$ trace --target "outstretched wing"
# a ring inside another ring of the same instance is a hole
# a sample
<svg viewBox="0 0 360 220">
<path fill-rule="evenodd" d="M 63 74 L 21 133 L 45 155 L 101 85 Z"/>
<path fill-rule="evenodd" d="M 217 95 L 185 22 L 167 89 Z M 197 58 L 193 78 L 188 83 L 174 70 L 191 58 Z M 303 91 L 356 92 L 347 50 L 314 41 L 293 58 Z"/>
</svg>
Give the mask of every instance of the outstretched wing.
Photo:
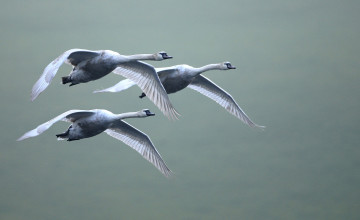
<svg viewBox="0 0 360 220">
<path fill-rule="evenodd" d="M 161 156 L 153 144 L 148 136 L 144 133 L 125 122 L 121 121 L 116 122 L 111 128 L 105 130 L 105 133 L 123 142 L 135 150 L 151 163 L 161 172 L 166 176 L 170 176 L 172 172 L 167 166 L 163 160 Z"/>
<path fill-rule="evenodd" d="M 50 120 L 38 126 L 34 129 L 25 133 L 24 135 L 20 137 L 20 138 L 16 140 L 19 141 L 32 137 L 40 135 L 42 133 L 48 129 L 55 123 L 61 120 L 69 122 L 73 122 L 80 118 L 89 116 L 95 113 L 94 111 L 78 110 L 70 110 L 66 112 L 65 112 Z"/>
<path fill-rule="evenodd" d="M 139 61 L 132 61 L 120 64 L 113 72 L 117 74 L 121 75 L 131 80 L 137 84 L 151 101 L 164 113 L 168 118 L 177 119 L 179 114 L 176 110 L 171 103 L 169 98 L 153 66 L 143 62 Z"/>
<path fill-rule="evenodd" d="M 58 57 L 49 64 L 47 66 L 38 80 L 34 85 L 32 89 L 31 98 L 32 101 L 34 101 L 40 93 L 44 91 L 49 85 L 56 74 L 59 68 L 65 61 L 70 64 L 75 65 L 79 63 L 81 61 L 98 55 L 99 53 L 95 51 L 91 51 L 82 49 L 70 49 Z"/>
<path fill-rule="evenodd" d="M 198 75 L 191 83 L 188 87 L 192 89 L 197 91 L 213 100 L 226 109 L 227 111 L 235 116 L 251 127 L 255 127 L 266 128 L 263 126 L 261 126 L 254 123 L 245 113 L 239 106 L 235 101 L 230 94 L 218 86 L 207 78 L 201 75 Z"/>
<path fill-rule="evenodd" d="M 129 79 L 127 79 L 120 81 L 120 82 L 113 86 L 105 89 L 99 90 L 94 91 L 93 93 L 108 92 L 119 92 L 127 89 L 134 85 L 136 85 L 136 83 Z"/>
</svg>

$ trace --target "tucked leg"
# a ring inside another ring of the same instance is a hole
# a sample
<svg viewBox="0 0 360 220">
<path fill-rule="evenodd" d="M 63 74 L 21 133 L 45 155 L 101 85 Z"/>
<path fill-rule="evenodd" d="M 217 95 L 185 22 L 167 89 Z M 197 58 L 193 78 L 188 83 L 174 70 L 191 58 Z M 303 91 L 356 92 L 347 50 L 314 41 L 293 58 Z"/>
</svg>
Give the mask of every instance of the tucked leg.
<svg viewBox="0 0 360 220">
<path fill-rule="evenodd" d="M 56 135 L 56 137 L 61 138 L 66 138 L 69 134 L 70 129 L 72 126 L 71 124 L 70 126 L 67 130 L 66 132 L 59 134 Z"/>
<path fill-rule="evenodd" d="M 62 84 L 66 84 L 71 82 L 70 76 L 65 76 L 67 77 L 62 77 Z"/>
<path fill-rule="evenodd" d="M 147 94 L 143 93 L 138 97 L 141 98 L 142 98 L 146 96 L 146 95 Z"/>
</svg>

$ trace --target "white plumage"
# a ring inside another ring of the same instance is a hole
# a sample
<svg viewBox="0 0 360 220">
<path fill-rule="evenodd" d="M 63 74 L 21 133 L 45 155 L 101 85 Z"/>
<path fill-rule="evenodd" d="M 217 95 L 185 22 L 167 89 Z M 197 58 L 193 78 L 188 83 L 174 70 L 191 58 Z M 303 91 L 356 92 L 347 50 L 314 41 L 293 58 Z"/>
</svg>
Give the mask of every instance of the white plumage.
<svg viewBox="0 0 360 220">
<path fill-rule="evenodd" d="M 95 80 L 103 77 L 118 68 L 115 73 L 130 79 L 138 84 L 141 89 L 146 93 L 148 93 L 151 101 L 169 118 L 177 118 L 178 113 L 172 105 L 159 79 L 153 66 L 149 64 L 139 61 L 140 60 L 162 60 L 172 58 L 171 56 L 168 56 L 166 52 L 160 52 L 153 54 L 139 54 L 126 56 L 110 50 L 104 50 L 94 51 L 82 49 L 72 49 L 65 52 L 48 65 L 41 76 L 32 88 L 31 99 L 33 101 L 48 87 L 56 74 L 59 68 L 64 62 L 73 66 L 73 69 L 68 77 L 62 77 L 62 83 L 65 84 L 70 83 L 70 86 Z"/>
<path fill-rule="evenodd" d="M 159 153 L 147 135 L 129 124 L 121 120 L 128 118 L 138 118 L 151 116 L 155 115 L 146 109 L 136 112 L 132 112 L 120 114 L 114 114 L 109 111 L 101 109 L 95 109 L 93 110 L 70 110 L 61 114 L 58 116 L 38 126 L 34 129 L 25 133 L 25 134 L 18 139 L 18 141 L 37 136 L 39 135 L 48 129 L 55 123 L 61 120 L 72 123 L 66 132 L 56 135 L 59 140 L 67 139 L 69 141 L 79 140 L 97 135 L 103 132 L 123 142 L 135 150 L 151 163 L 166 176 L 170 176 L 172 172 L 167 166 Z"/>
<path fill-rule="evenodd" d="M 266 128 L 254 123 L 239 106 L 230 94 L 207 78 L 201 75 L 201 73 L 211 70 L 226 70 L 237 68 L 233 66 L 228 62 L 224 62 L 217 64 L 210 64 L 199 68 L 195 68 L 186 64 L 160 68 L 156 68 L 157 73 L 163 86 L 168 94 L 175 93 L 187 87 L 199 92 L 213 100 L 227 110 L 227 111 L 241 120 L 246 124 L 252 127 Z M 120 92 L 136 84 L 136 83 L 129 78 L 121 81 L 117 84 L 106 89 L 94 91 L 97 92 Z M 139 97 L 148 96 L 147 92 Z"/>
</svg>

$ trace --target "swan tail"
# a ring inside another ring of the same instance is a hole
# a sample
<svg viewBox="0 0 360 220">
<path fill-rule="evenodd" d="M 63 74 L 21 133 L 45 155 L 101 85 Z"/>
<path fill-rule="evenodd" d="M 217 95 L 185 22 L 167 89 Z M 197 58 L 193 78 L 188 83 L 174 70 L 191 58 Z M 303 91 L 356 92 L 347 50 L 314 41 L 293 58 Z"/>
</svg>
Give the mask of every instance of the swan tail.
<svg viewBox="0 0 360 220">
<path fill-rule="evenodd" d="M 62 77 L 62 84 L 66 84 L 71 82 L 71 80 L 69 76 L 65 76 L 67 77 Z"/>
</svg>

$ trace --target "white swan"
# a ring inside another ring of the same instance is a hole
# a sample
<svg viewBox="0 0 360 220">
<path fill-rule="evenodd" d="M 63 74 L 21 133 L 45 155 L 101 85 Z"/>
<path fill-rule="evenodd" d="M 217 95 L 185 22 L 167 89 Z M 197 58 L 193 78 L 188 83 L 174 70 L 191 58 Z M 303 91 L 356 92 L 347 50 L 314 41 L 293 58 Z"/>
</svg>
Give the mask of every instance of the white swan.
<svg viewBox="0 0 360 220">
<path fill-rule="evenodd" d="M 197 91 L 213 100 L 226 109 L 227 111 L 235 116 L 251 127 L 265 128 L 266 127 L 255 124 L 245 113 L 239 106 L 230 94 L 205 77 L 200 74 L 210 70 L 223 70 L 236 69 L 236 67 L 232 66 L 230 62 L 225 62 L 217 64 L 211 64 L 198 68 L 193 67 L 185 64 L 162 68 L 155 68 L 165 89 L 168 94 L 174 93 L 188 87 L 196 91 Z M 97 92 L 119 92 L 128 88 L 136 84 L 130 79 L 126 79 L 113 86 L 106 89 L 94 91 Z M 141 98 L 147 95 L 146 93 L 142 93 Z"/>
<path fill-rule="evenodd" d="M 147 160 L 150 162 L 166 176 L 170 176 L 172 172 L 167 166 L 159 153 L 147 135 L 122 120 L 128 118 L 146 117 L 156 115 L 146 109 L 136 112 L 132 112 L 120 114 L 114 114 L 110 111 L 99 109 L 92 110 L 69 110 L 50 120 L 27 132 L 16 141 L 19 141 L 39 135 L 51 127 L 55 123 L 61 120 L 72 123 L 66 132 L 56 135 L 60 141 L 66 139 L 69 141 L 78 140 L 94 136 L 104 132 L 128 145 L 142 155 Z"/>
<path fill-rule="evenodd" d="M 130 79 L 138 84 L 141 89 L 147 94 L 149 94 L 149 99 L 169 118 L 177 118 L 178 114 L 172 105 L 159 79 L 153 66 L 137 60 L 154 60 L 158 61 L 173 58 L 165 52 L 160 52 L 153 54 L 139 54 L 126 56 L 110 50 L 104 50 L 94 51 L 82 49 L 70 49 L 62 54 L 48 65 L 41 76 L 32 88 L 31 99 L 33 101 L 37 98 L 39 94 L 47 88 L 56 74 L 60 66 L 65 62 L 73 66 L 73 68 L 69 76 L 62 77 L 62 83 L 65 84 L 70 83 L 70 86 L 91 81 L 96 80 L 108 74 L 118 67 L 118 69 L 115 73 Z"/>
</svg>

